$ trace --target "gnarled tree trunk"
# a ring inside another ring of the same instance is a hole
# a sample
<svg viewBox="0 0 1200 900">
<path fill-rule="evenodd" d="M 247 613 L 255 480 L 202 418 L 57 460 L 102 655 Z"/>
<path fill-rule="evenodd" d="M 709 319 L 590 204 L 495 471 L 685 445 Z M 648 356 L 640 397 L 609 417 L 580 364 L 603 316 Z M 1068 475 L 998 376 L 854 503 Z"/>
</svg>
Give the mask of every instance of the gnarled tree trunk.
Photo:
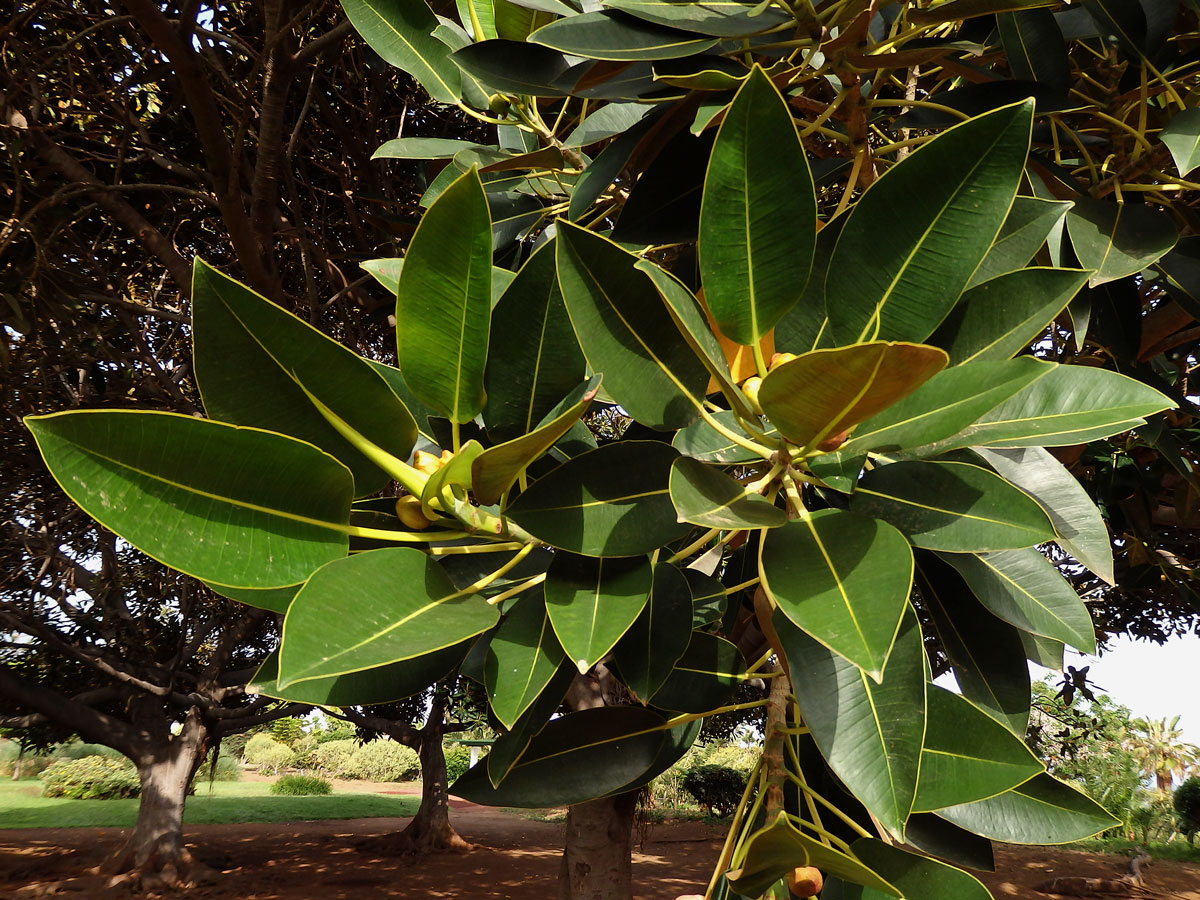
<svg viewBox="0 0 1200 900">
<path fill-rule="evenodd" d="M 131 880 L 145 888 L 160 886 L 180 886 L 210 879 L 214 872 L 194 859 L 183 843 L 182 820 L 189 784 L 204 755 L 207 741 L 207 729 L 196 710 L 185 719 L 179 734 L 171 735 L 166 727 L 153 729 L 150 734 L 161 739 L 150 741 L 135 759 L 141 788 L 137 819 L 133 831 L 120 850 L 97 869 L 97 873 L 113 876 L 111 883 Z"/>
<path fill-rule="evenodd" d="M 631 791 L 611 797 L 586 802 L 570 807 L 567 818 L 564 850 L 560 869 L 559 900 L 632 900 L 632 831 L 636 810 L 638 791 Z"/>
</svg>

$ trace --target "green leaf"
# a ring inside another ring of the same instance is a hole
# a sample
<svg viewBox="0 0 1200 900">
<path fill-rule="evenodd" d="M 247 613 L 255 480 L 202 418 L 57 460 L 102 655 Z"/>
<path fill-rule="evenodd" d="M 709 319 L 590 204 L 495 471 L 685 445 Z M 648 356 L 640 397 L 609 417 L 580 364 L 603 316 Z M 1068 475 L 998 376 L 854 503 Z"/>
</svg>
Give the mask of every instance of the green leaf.
<svg viewBox="0 0 1200 900">
<path fill-rule="evenodd" d="M 1144 418 L 1175 405 L 1170 399 L 1142 383 L 1118 373 L 1083 365 L 1055 365 L 1054 369 L 984 416 L 974 425 L 953 437 L 920 450 L 921 454 L 941 453 L 967 446 L 1007 447 L 1046 446 L 1069 446 L 1110 436 L 1144 424 Z"/>
<path fill-rule="evenodd" d="M 830 875 L 866 885 L 892 896 L 901 897 L 901 892 L 852 855 L 829 847 L 804 833 L 791 824 L 785 812 L 780 812 L 771 822 L 751 835 L 745 846 L 745 857 L 742 866 L 725 874 L 731 887 L 744 897 L 759 897 L 794 868 L 800 866 L 813 866 Z"/>
<path fill-rule="evenodd" d="M 1052 0 L 951 0 L 927 8 L 914 10 L 911 19 L 914 23 L 933 24 L 948 22 L 956 22 L 963 19 L 1037 7 L 1056 5 Z"/>
<path fill-rule="evenodd" d="M 382 377 L 392 391 L 416 419 L 419 433 L 427 438 L 432 444 L 437 442 L 432 438 L 433 430 L 429 420 L 430 416 L 436 416 L 435 412 L 420 402 L 415 396 L 404 381 L 402 373 L 394 367 L 374 360 L 368 360 L 373 370 Z"/>
<path fill-rule="evenodd" d="M 813 446 L 838 435 L 910 394 L 944 367 L 947 360 L 945 352 L 937 348 L 907 343 L 873 342 L 843 347 L 811 351 L 774 367 L 763 380 L 759 393 L 759 400 L 765 413 L 785 437 L 803 447 Z"/>
<path fill-rule="evenodd" d="M 431 35 L 439 22 L 424 0 L 342 0 L 342 5 L 352 25 L 375 52 L 388 62 L 408 73 L 427 91 L 431 98 L 442 103 L 455 104 L 460 100 L 461 79 L 458 71 L 450 61 L 448 47 Z"/>
<path fill-rule="evenodd" d="M 487 403 L 482 413 L 490 436 L 495 440 L 509 440 L 528 433 L 570 391 L 585 378 L 585 359 L 576 341 L 558 285 L 553 247 L 543 244 L 521 268 L 492 312 L 490 345 L 504 350 L 490 354 L 485 373 Z"/>
<path fill-rule="evenodd" d="M 1008 273 L 969 288 L 952 311 L 929 339 L 929 343 L 946 348 L 952 365 L 973 362 L 1009 359 L 1028 347 L 1063 310 L 1087 280 L 1089 273 L 1084 271 L 1032 267 Z"/>
<path fill-rule="evenodd" d="M 300 682 L 346 674 L 421 656 L 459 643 L 492 627 L 500 613 L 478 594 L 462 595 L 433 558 L 412 548 L 386 548 L 365 552 L 330 563 L 313 573 L 290 606 L 283 627 L 280 653 L 279 684 L 282 689 Z"/>
<path fill-rule="evenodd" d="M 684 572 L 672 565 L 662 563 L 654 567 L 652 588 L 644 609 L 613 648 L 613 655 L 622 680 L 643 703 L 647 702 L 664 683 L 679 659 L 688 648 L 692 636 L 693 600 L 688 578 Z"/>
<path fill-rule="evenodd" d="M 496 788 L 488 778 L 486 758 L 451 785 L 450 793 L 460 798 L 485 805 L 524 808 L 540 808 L 572 805 L 611 793 L 633 784 L 656 763 L 667 737 L 664 716 L 652 710 L 629 706 L 593 708 L 567 714 L 551 721 L 533 739 Z"/>
<path fill-rule="evenodd" d="M 284 614 L 291 602 L 303 584 L 297 584 L 278 588 L 264 589 L 251 589 L 230 587 L 205 582 L 206 586 L 220 595 L 244 604 Z"/>
<path fill-rule="evenodd" d="M 492 743 L 490 752 L 484 761 L 486 766 L 489 782 L 497 787 L 503 780 L 537 733 L 541 731 L 559 708 L 569 687 L 578 674 L 574 665 L 565 659 L 548 684 L 506 734 L 501 735 Z"/>
<path fill-rule="evenodd" d="M 695 420 L 703 401 L 708 374 L 702 362 L 680 338 L 673 321 L 648 274 L 635 268 L 637 258 L 611 241 L 569 223 L 560 221 L 556 240 L 559 283 L 578 341 L 593 370 L 604 374 L 606 392 L 640 422 L 654 429 L 680 428 Z"/>
<path fill-rule="evenodd" d="M 887 521 L 906 534 L 914 546 L 956 552 L 1023 548 L 1054 539 L 1054 532 L 1044 512 L 1031 498 L 993 473 L 967 463 L 947 462 L 905 461 L 876 468 L 862 478 L 852 496 L 851 510 Z"/>
<path fill-rule="evenodd" d="M 584 58 L 621 61 L 633 61 L 678 58 L 702 52 L 716 45 L 716 39 L 605 12 L 599 11 L 562 18 L 539 29 L 530 36 L 531 42 Z"/>
<path fill-rule="evenodd" d="M 700 713 L 718 709 L 727 703 L 739 684 L 744 680 L 745 662 L 736 646 L 728 640 L 704 631 L 693 631 L 687 648 L 663 684 L 650 700 L 656 708 L 685 713 Z"/>
<path fill-rule="evenodd" d="M 521 41 L 497 39 L 471 44 L 455 51 L 449 58 L 464 72 L 475 78 L 488 89 L 499 92 L 529 94 L 541 97 L 567 96 L 568 91 L 557 84 L 571 66 L 563 54 L 549 48 Z"/>
<path fill-rule="evenodd" d="M 727 597 L 725 587 L 719 580 L 696 569 L 690 567 L 682 570 L 691 590 L 692 616 L 691 629 L 701 628 L 722 618 L 727 607 Z"/>
<path fill-rule="evenodd" d="M 319 446 L 343 462 L 354 475 L 356 495 L 375 493 L 392 479 L 340 435 L 309 400 L 310 392 L 370 441 L 400 460 L 408 459 L 416 439 L 417 425 L 410 412 L 367 361 L 248 288 L 196 259 L 194 267 L 192 302 L 195 377 L 208 415 L 217 420 L 284 433 Z"/>
<path fill-rule="evenodd" d="M 960 695 L 930 684 L 927 688 L 928 718 L 914 811 L 930 811 L 987 798 L 1008 790 L 1043 772 L 1044 767 L 1023 741 Z"/>
<path fill-rule="evenodd" d="M 491 305 L 492 251 L 491 222 L 486 199 L 478 174 L 473 170 L 455 180 L 424 215 L 407 251 L 397 294 L 397 339 L 399 366 L 407 383 L 422 401 L 458 423 L 471 421 L 485 404 L 483 383 Z"/>
<path fill-rule="evenodd" d="M 1032 662 L 1042 667 L 1059 671 L 1063 670 L 1065 647 L 1063 643 L 1052 639 L 1022 631 L 1019 635 L 1027 658 Z"/>
<path fill-rule="evenodd" d="M 507 513 L 524 529 L 552 546 L 589 556 L 640 556 L 686 535 L 691 526 L 679 523 L 669 495 L 670 464 L 679 456 L 674 449 L 657 441 L 621 441 L 578 455 L 532 484 L 509 506 Z"/>
<path fill-rule="evenodd" d="M 736 95 L 718 131 L 705 178 L 699 229 L 699 263 L 707 305 L 721 333 L 739 344 L 756 345 L 802 296 L 814 253 L 817 214 L 814 188 L 805 152 L 786 101 L 760 67 L 755 67 Z"/>
<path fill-rule="evenodd" d="M 465 149 L 478 150 L 491 149 L 491 146 L 458 139 L 422 137 L 409 137 L 390 140 L 379 147 L 372 155 L 371 159 L 389 158 L 394 159 L 428 160 L 453 158 L 458 152 Z"/>
<path fill-rule="evenodd" d="M 547 614 L 545 599 L 540 591 L 531 591 L 524 594 L 512 610 L 508 612 L 489 642 L 485 664 L 485 683 L 490 707 L 504 727 L 511 729 L 520 716 L 529 708 L 548 685 L 565 658 L 565 653 L 555 636 Z"/>
<path fill-rule="evenodd" d="M 912 612 L 904 617 L 880 684 L 875 682 L 863 671 L 810 638 L 777 609 L 772 620 L 785 652 L 789 671 L 804 722 L 828 764 L 851 791 L 891 833 L 900 838 L 916 792 L 920 755 L 925 729 L 925 659 L 920 627 Z"/>
<path fill-rule="evenodd" d="M 826 308 L 833 337 L 839 344 L 871 339 L 923 341 L 945 317 L 987 253 L 1010 210 L 1024 167 L 1029 144 L 1033 103 L 1028 101 L 982 115 L 947 130 L 885 173 L 856 204 L 833 252 L 826 281 Z"/>
<path fill-rule="evenodd" d="M 1055 227 L 1063 218 L 1072 205 L 1069 201 L 1049 201 L 1034 197 L 1017 196 L 996 240 L 966 286 L 969 289 L 1003 275 L 1020 270 L 1032 259 Z"/>
<path fill-rule="evenodd" d="M 988 838 L 1018 844 L 1060 844 L 1084 839 L 1119 824 L 1118 820 L 1081 792 L 1047 775 L 1040 775 L 1008 792 L 983 800 L 938 811 L 937 815 L 959 826 Z"/>
<path fill-rule="evenodd" d="M 879 681 L 908 603 L 913 571 L 913 555 L 908 542 L 900 532 L 884 522 L 841 510 L 819 510 L 763 535 L 760 562 L 763 587 L 785 615 L 810 636 Z"/>
<path fill-rule="evenodd" d="M 851 851 L 876 874 L 898 888 L 904 897 L 925 900 L 992 900 L 992 895 L 984 885 L 971 874 L 944 863 L 871 838 L 860 838 L 851 845 Z M 889 895 L 867 886 L 859 891 L 851 891 L 843 894 L 843 900 L 876 900 Z M 964 0 L 956 0 L 951 5 L 957 5 Z"/>
<path fill-rule="evenodd" d="M 1065 40 L 1052 11 L 1045 9 L 1024 9 L 1017 11 L 997 14 L 997 28 L 1012 76 L 1019 81 L 1030 81 L 1046 85 L 1065 96 L 1071 85 L 1071 71 Z"/>
<path fill-rule="evenodd" d="M 780 319 L 775 329 L 775 345 L 778 352 L 805 353 L 831 344 L 826 312 L 825 287 L 830 260 L 843 228 L 849 218 L 849 214 L 843 214 L 827 222 L 817 233 L 811 273 L 801 299 Z"/>
<path fill-rule="evenodd" d="M 1050 366 L 1028 356 L 1012 360 L 963 364 L 937 373 L 914 392 L 863 423 L 854 433 L 852 438 L 839 448 L 840 452 L 850 454 L 873 450 L 891 450 L 918 447 L 955 435 L 1038 378 L 1053 370 Z"/>
<path fill-rule="evenodd" d="M 994 872 L 996 868 L 992 842 L 976 835 L 930 813 L 914 813 L 910 817 L 906 831 L 906 838 L 909 844 L 925 853 L 958 865 L 983 871 Z"/>
<path fill-rule="evenodd" d="M 1165 213 L 1142 203 L 1113 202 L 1080 197 L 1067 215 L 1067 229 L 1074 249 L 1082 267 L 1093 270 L 1088 283 L 1093 287 L 1138 273 L 1171 250 L 1179 236 L 1173 220 Z"/>
<path fill-rule="evenodd" d="M 922 554 L 917 564 L 917 585 L 958 684 L 965 697 L 1020 738 L 1024 738 L 1029 720 L 1031 691 L 1029 669 L 1020 632 L 996 617 L 976 599 L 957 572 L 931 554 Z"/>
<path fill-rule="evenodd" d="M 309 444 L 271 432 L 168 413 L 88 410 L 25 418 L 47 466 L 69 497 L 93 518 L 159 562 L 216 585 L 245 588 L 275 588 L 304 581 L 314 569 L 345 556 L 352 483 L 349 471 L 337 460 Z"/>
<path fill-rule="evenodd" d="M 979 600 L 997 616 L 1020 629 L 1062 641 L 1088 654 L 1095 651 L 1095 637 L 1091 618 L 1083 602 L 1073 588 L 1050 562 L 1035 549 L 1024 549 L 980 554 L 958 553 L 946 554 L 943 558 L 958 570 Z"/>
<path fill-rule="evenodd" d="M 786 12 L 776 7 L 759 4 L 732 2 L 728 0 L 698 0 L 694 2 L 682 2 L 678 0 L 606 0 L 605 6 L 652 23 L 719 37 L 741 37 L 766 31 L 787 23 L 790 18 Z"/>
<path fill-rule="evenodd" d="M 736 443 L 712 427 L 704 420 L 698 420 L 677 432 L 672 441 L 674 447 L 683 455 L 705 462 L 724 464 L 732 464 L 759 461 L 760 456 Z M 743 432 L 733 411 L 722 411 L 712 414 L 715 420 L 736 434 Z M 777 436 L 778 432 L 769 428 L 768 437 Z"/>
<path fill-rule="evenodd" d="M 1073 475 L 1045 449 L 1040 447 L 1007 449 L 977 448 L 975 452 L 1004 478 L 1030 495 L 1046 511 L 1058 535 L 1058 543 L 1063 549 L 1109 584 L 1115 584 L 1111 540 L 1103 518 L 1087 492 Z"/>
<path fill-rule="evenodd" d="M 585 673 L 611 650 L 642 613 L 650 596 L 654 576 L 650 560 L 645 557 L 621 558 L 594 558 L 559 552 L 548 569 L 544 588 L 548 615 L 561 645 L 581 673 Z"/>
<path fill-rule="evenodd" d="M 332 677 L 315 679 L 280 688 L 278 681 L 278 652 L 271 654 L 255 674 L 248 688 L 248 692 L 293 702 L 325 706 L 373 705 L 395 702 L 423 691 L 452 671 L 463 660 L 470 646 L 468 641 L 430 653 L 380 667 Z"/>
<path fill-rule="evenodd" d="M 546 452 L 576 424 L 587 409 L 599 389 L 600 379 L 598 375 L 581 384 L 565 398 L 548 422 L 513 440 L 488 448 L 472 461 L 472 486 L 477 500 L 484 505 L 494 504 L 509 490 L 523 471 Z"/>
<path fill-rule="evenodd" d="M 496 15 L 493 0 L 456 0 L 455 4 L 460 21 L 468 32 L 468 36 L 477 41 L 496 38 Z M 474 26 L 476 19 L 479 23 L 478 34 Z"/>
<path fill-rule="evenodd" d="M 677 512 L 679 521 L 709 528 L 731 529 L 748 528 L 771 528 L 783 525 L 787 520 L 786 513 L 760 494 L 746 491 L 742 485 L 713 467 L 689 457 L 678 457 L 672 464 L 669 486 L 671 498 Z"/>
<path fill-rule="evenodd" d="M 1160 134 L 1160 140 L 1168 147 L 1179 175 L 1186 177 L 1200 165 L 1200 110 L 1193 108 L 1177 112 Z"/>
<path fill-rule="evenodd" d="M 619 103 L 613 102 L 605 105 L 594 112 L 589 113 L 568 135 L 563 142 L 566 147 L 586 147 L 623 133 L 644 117 L 650 111 L 646 105 L 637 103 Z"/>
</svg>

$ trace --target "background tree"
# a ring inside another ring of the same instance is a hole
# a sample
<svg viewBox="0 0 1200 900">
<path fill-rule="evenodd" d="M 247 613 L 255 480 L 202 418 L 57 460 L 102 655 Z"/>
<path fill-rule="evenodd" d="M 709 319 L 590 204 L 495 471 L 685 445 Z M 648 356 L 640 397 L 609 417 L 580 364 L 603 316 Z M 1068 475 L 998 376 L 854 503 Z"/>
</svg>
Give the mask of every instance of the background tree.
<svg viewBox="0 0 1200 900">
<path fill-rule="evenodd" d="M 1174 780 L 1183 781 L 1200 763 L 1200 747 L 1183 740 L 1183 735 L 1178 726 L 1180 716 L 1175 716 L 1169 721 L 1165 718 L 1156 720 L 1138 719 L 1133 721 L 1126 743 L 1129 751 L 1147 776 L 1153 778 L 1157 789 L 1161 792 L 1170 792 Z"/>
</svg>

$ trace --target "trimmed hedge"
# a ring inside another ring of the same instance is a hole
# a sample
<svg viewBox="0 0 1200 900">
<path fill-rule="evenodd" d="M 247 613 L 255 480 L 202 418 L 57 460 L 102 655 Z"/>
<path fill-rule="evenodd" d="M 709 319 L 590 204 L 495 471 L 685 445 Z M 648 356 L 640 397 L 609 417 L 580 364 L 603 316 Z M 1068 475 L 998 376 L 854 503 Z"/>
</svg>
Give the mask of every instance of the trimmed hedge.
<svg viewBox="0 0 1200 900">
<path fill-rule="evenodd" d="M 129 761 L 99 756 L 91 756 L 78 759 L 69 759 L 56 762 L 40 774 L 44 783 L 43 796 L 76 799 L 115 799 L 134 798 L 140 796 L 140 783 L 135 769 Z"/>
<path fill-rule="evenodd" d="M 294 774 L 281 775 L 270 787 L 270 793 L 276 795 L 302 796 L 311 795 L 327 795 L 332 793 L 331 783 L 322 777 Z"/>
</svg>

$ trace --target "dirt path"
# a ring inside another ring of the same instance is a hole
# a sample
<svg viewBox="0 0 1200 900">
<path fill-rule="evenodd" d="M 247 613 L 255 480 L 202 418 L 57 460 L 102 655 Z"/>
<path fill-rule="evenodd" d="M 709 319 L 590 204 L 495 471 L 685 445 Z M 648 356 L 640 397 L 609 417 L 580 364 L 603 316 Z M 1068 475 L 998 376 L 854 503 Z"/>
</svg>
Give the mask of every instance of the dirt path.
<svg viewBox="0 0 1200 900">
<path fill-rule="evenodd" d="M 188 843 L 199 859 L 227 873 L 219 883 L 190 890 L 185 896 L 207 900 L 360 900 L 364 898 L 464 898 L 475 900 L 550 900 L 555 897 L 563 827 L 455 800 L 453 824 L 480 849 L 462 854 L 440 854 L 419 861 L 382 855 L 357 846 L 367 838 L 396 832 L 407 820 L 382 818 L 284 824 L 196 826 L 187 828 Z M 26 886 L 72 878 L 116 849 L 124 833 L 119 829 L 0 830 L 0 898 L 37 896 Z M 721 829 L 699 823 L 687 822 L 653 826 L 634 860 L 636 895 L 640 900 L 671 900 L 683 893 L 702 892 L 720 845 Z M 979 875 L 998 900 L 1054 900 L 1031 889 L 1051 877 L 1074 875 L 1114 878 L 1126 865 L 1120 857 L 1044 848 L 999 847 L 998 872 Z M 1158 860 L 1146 872 L 1147 895 L 1158 900 L 1200 900 L 1200 865 Z M 77 881 L 68 897 L 100 897 L 95 881 Z M 1113 900 L 1124 900 L 1123 895 L 1105 895 Z"/>
</svg>

